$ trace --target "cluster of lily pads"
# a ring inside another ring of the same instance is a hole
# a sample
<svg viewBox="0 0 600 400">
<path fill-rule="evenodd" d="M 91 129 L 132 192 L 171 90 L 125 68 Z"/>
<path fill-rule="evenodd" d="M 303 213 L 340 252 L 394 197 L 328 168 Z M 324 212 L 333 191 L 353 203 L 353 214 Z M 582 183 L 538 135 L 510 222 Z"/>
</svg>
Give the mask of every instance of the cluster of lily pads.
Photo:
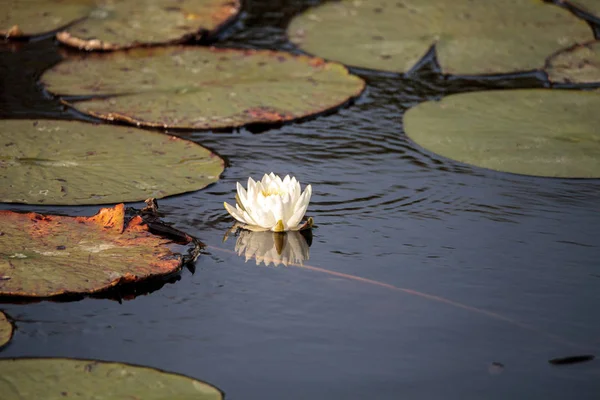
<svg viewBox="0 0 600 400">
<path fill-rule="evenodd" d="M 224 169 L 224 160 L 199 144 L 143 127 L 199 130 L 232 129 L 254 124 L 282 124 L 350 104 L 365 89 L 365 81 L 345 66 L 404 74 L 418 74 L 424 60 L 432 60 L 442 78 L 505 75 L 534 71 L 547 78 L 547 89 L 496 90 L 457 94 L 417 105 L 406 112 L 403 127 L 408 137 L 425 149 L 457 161 L 499 171 L 547 177 L 600 178 L 600 108 L 600 44 L 594 35 L 600 31 L 600 8 L 597 0 L 499 0 L 492 2 L 461 0 L 345 0 L 325 3 L 309 9 L 292 20 L 287 35 L 307 55 L 268 50 L 223 49 L 205 46 L 237 16 L 242 6 L 238 0 L 181 0 L 109 1 L 11 0 L 0 11 L 0 34 L 9 40 L 52 35 L 64 45 L 87 52 L 67 52 L 64 60 L 43 73 L 39 81 L 47 91 L 78 112 L 119 124 L 40 120 L 0 120 L 0 198 L 1 202 L 40 205 L 120 204 L 88 218 L 0 212 L 0 296 L 43 298 L 67 294 L 93 294 L 121 284 L 177 273 L 187 258 L 173 250 L 173 240 L 152 233 L 153 213 L 128 216 L 123 203 L 164 197 L 201 189 L 218 180 Z M 112 369 L 124 370 L 122 385 L 112 385 L 117 392 L 144 381 L 149 394 L 159 393 L 156 387 L 175 387 L 194 398 L 222 398 L 219 390 L 201 382 L 167 374 L 155 377 L 158 371 L 112 363 L 56 359 L 53 365 L 71 379 L 75 370 L 93 380 Z M 36 387 L 18 376 L 44 381 L 46 360 L 0 360 L 0 374 L 19 387 Z M 14 326 L 0 311 L 0 347 L 11 339 Z M 300 244 L 296 253 L 287 255 L 283 263 L 293 262 L 309 250 Z M 259 248 L 244 234 L 238 252 Z M 182 233 L 180 243 L 198 243 Z M 274 248 L 282 247 L 278 236 L 271 236 Z"/>
<path fill-rule="evenodd" d="M 440 73 L 447 79 L 458 77 L 480 78 L 526 72 L 544 76 L 547 80 L 547 89 L 496 90 L 450 95 L 439 101 L 426 102 L 408 110 L 404 117 L 404 130 L 408 137 L 425 149 L 460 162 L 500 171 L 537 176 L 572 178 L 600 178 L 600 137 L 597 112 L 600 102 L 600 74 L 600 42 L 596 41 L 600 19 L 600 2 L 595 0 L 543 1 L 502 0 L 493 2 L 460 0 L 449 3 L 442 0 L 382 0 L 375 2 L 363 0 L 346 0 L 327 3 L 309 10 L 291 22 L 288 31 L 290 39 L 305 51 L 355 67 L 410 74 L 417 72 L 429 54 L 433 54 Z"/>
</svg>

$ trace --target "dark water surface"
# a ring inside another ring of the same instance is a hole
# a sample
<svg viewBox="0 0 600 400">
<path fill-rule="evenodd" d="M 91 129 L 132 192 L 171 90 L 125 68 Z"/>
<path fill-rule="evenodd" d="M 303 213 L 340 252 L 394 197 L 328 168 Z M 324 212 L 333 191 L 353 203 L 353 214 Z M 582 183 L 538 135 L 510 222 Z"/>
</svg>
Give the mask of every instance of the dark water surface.
<svg viewBox="0 0 600 400">
<path fill-rule="evenodd" d="M 420 102 L 449 92 L 479 89 L 483 83 L 430 84 L 426 79 L 360 72 L 369 86 L 354 106 L 302 123 L 291 124 L 257 134 L 246 130 L 230 133 L 176 133 L 215 150 L 231 162 L 218 183 L 204 190 L 158 201 L 167 221 L 209 245 L 197 262 L 195 274 L 184 270 L 180 280 L 148 295 L 120 303 L 111 300 L 89 299 L 77 302 L 0 306 L 15 319 L 18 329 L 11 344 L 0 353 L 0 357 L 55 356 L 104 359 L 152 366 L 204 379 L 225 391 L 228 399 L 452 399 L 563 398 L 600 399 L 600 361 L 558 366 L 549 364 L 548 359 L 600 352 L 600 181 L 533 178 L 494 172 L 460 164 L 426 152 L 407 140 L 402 129 L 402 112 Z M 317 223 L 307 265 L 377 281 L 385 285 L 294 267 L 260 267 L 235 254 L 236 236 L 222 244 L 222 238 L 232 222 L 221 204 L 234 198 L 235 183 L 270 172 L 295 175 L 303 184 L 312 183 L 314 194 L 308 213 Z M 82 118 L 42 92 L 34 82 L 42 70 L 60 59 L 52 40 L 5 48 L 0 53 L 0 118 Z M 246 6 L 246 16 L 229 32 L 225 45 L 293 50 L 284 37 L 285 19 L 312 2 L 255 1 Z M 78 215 L 93 215 L 99 207 L 38 207 L 3 204 L 1 208 Z M 519 85 L 539 88 L 543 82 L 524 78 Z"/>
</svg>

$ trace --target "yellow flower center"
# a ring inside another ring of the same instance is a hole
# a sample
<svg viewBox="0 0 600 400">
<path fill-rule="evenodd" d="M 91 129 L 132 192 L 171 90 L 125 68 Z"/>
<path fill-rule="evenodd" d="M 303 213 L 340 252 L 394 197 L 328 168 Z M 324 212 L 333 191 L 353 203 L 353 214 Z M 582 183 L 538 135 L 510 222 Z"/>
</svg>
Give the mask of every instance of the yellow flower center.
<svg viewBox="0 0 600 400">
<path fill-rule="evenodd" d="M 271 188 L 269 189 L 265 189 L 261 191 L 261 194 L 265 197 L 271 196 L 274 195 L 283 196 L 285 193 L 286 192 L 278 188 Z"/>
</svg>

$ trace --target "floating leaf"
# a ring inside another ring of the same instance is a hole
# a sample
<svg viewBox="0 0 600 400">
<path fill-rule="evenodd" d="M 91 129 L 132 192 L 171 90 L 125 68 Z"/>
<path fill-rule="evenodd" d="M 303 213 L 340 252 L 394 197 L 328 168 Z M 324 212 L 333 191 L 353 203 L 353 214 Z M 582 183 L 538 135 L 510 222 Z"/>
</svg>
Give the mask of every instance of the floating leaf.
<svg viewBox="0 0 600 400">
<path fill-rule="evenodd" d="M 411 69 L 425 54 L 431 45 L 435 44 L 438 60 L 444 73 L 465 75 L 484 74 L 498 74 L 537 69 L 543 67 L 546 57 L 560 49 L 593 38 L 592 32 L 585 22 L 577 18 L 562 8 L 536 0 L 507 0 L 485 1 L 459 0 L 381 0 L 376 2 L 356 0 L 343 0 L 339 2 L 330 2 L 308 10 L 293 20 L 287 30 L 292 41 L 308 52 L 353 66 L 397 72 L 405 72 Z"/>
<path fill-rule="evenodd" d="M 67 217 L 32 213 L 24 214 L 0 210 L 0 224 L 2 232 L 0 243 L 0 290 L 0 296 L 46 297 L 64 294 L 91 294 L 125 283 L 138 282 L 149 278 L 171 274 L 182 268 L 183 256 L 171 251 L 171 241 L 152 234 L 140 216 L 133 217 L 125 227 L 124 222 L 124 205 L 120 204 L 112 208 L 105 208 L 93 217 Z"/>
<path fill-rule="evenodd" d="M 137 45 L 170 42 L 182 39 L 186 36 L 213 33 L 238 14 L 240 7 L 240 0 L 154 0 L 120 1 L 87 0 L 77 1 L 52 0 L 9 0 L 9 4 L 3 6 L 0 12 L 0 33 L 9 36 L 29 36 L 54 31 L 60 28 L 65 28 L 56 35 L 61 42 L 87 50 L 104 49 L 102 50 L 125 48 Z"/>
<path fill-rule="evenodd" d="M 361 93 L 365 82 L 349 73 L 346 68 L 336 63 L 327 63 L 317 58 L 272 51 L 205 48 L 176 46 L 164 48 L 145 48 L 69 59 L 53 67 L 42 76 L 42 81 L 49 91 L 61 95 L 101 96 L 91 100 L 76 102 L 64 101 L 80 111 L 109 120 L 119 120 L 150 126 L 205 129 L 243 126 L 247 124 L 281 122 L 312 115 L 343 104 Z"/>
<path fill-rule="evenodd" d="M 574 47 L 558 53 L 549 59 L 546 70 L 551 81 L 558 83 L 587 83 L 600 82 L 600 41 L 596 41 Z"/>
<path fill-rule="evenodd" d="M 530 90 L 490 91 L 453 95 L 444 98 L 440 101 L 423 103 L 407 111 L 404 118 L 405 133 L 419 145 L 440 155 L 469 164 L 495 170 L 521 174 L 553 177 L 600 178 L 600 113 L 600 93 L 576 91 L 537 89 Z"/>
<path fill-rule="evenodd" d="M 220 400 L 224 397 L 219 390 L 210 384 L 188 377 L 151 368 L 121 363 L 89 360 L 58 358 L 14 358 L 0 360 L 0 390 L 3 400 L 32 399 L 92 398 L 113 399 L 133 399 L 156 400 L 160 399 L 195 400 Z"/>
<path fill-rule="evenodd" d="M 0 36 L 15 37 L 25 37 L 47 33 L 58 30 L 58 29 L 85 18 L 95 9 L 95 0 L 89 0 L 67 1 L 61 0 L 3 0 L 3 4 L 0 8 Z"/>
<path fill-rule="evenodd" d="M 0 120 L 0 201 L 35 204 L 101 204 L 121 202 L 140 201 L 150 197 L 158 198 L 200 189 L 211 183 L 216 182 L 224 168 L 224 161 L 208 150 L 192 142 L 155 132 L 149 132 L 130 127 L 107 125 L 94 125 L 76 121 L 20 120 Z"/>
<path fill-rule="evenodd" d="M 0 349 L 9 343 L 12 338 L 14 328 L 11 322 L 4 313 L 0 310 Z M 4 277 L 0 276 L 0 283 L 3 278 Z"/>
</svg>

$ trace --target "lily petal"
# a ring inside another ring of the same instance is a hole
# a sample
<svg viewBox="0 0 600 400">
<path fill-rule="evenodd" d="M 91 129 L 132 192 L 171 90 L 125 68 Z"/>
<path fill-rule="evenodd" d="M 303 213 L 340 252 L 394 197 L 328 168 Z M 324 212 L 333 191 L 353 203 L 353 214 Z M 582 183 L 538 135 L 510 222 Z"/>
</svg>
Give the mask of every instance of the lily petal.
<svg viewBox="0 0 600 400">
<path fill-rule="evenodd" d="M 298 209 L 290 218 L 287 223 L 287 226 L 288 224 L 290 230 L 298 230 L 302 225 L 300 223 L 304 215 L 305 215 L 308 204 L 306 204 L 306 205 Z"/>
<path fill-rule="evenodd" d="M 224 202 L 224 206 L 228 213 L 232 216 L 238 221 L 242 223 L 247 224 L 247 222 L 243 216 L 232 206 L 226 202 Z"/>
<path fill-rule="evenodd" d="M 237 192 L 238 196 L 239 196 L 242 208 L 245 208 L 247 201 L 247 192 L 239 182 L 236 183 Z"/>
<path fill-rule="evenodd" d="M 310 200 L 312 193 L 312 189 L 311 185 L 307 185 L 304 192 L 302 194 L 296 203 L 294 209 L 294 213 L 299 209 L 303 207 L 307 207 L 310 201 Z"/>
</svg>

